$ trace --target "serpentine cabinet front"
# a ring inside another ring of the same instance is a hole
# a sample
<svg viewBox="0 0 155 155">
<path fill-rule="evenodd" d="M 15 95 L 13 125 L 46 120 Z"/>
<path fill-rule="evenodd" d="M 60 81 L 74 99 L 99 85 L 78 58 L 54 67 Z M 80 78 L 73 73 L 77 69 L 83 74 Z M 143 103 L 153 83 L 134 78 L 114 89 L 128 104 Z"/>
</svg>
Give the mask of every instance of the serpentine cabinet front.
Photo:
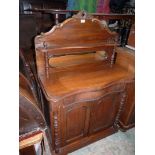
<svg viewBox="0 0 155 155">
<path fill-rule="evenodd" d="M 118 121 L 125 98 L 124 86 L 123 82 L 122 84 L 115 84 L 111 86 L 109 86 L 99 91 L 89 92 L 82 93 L 70 96 L 65 98 L 61 101 L 55 103 L 53 102 L 50 103 L 51 108 L 50 116 L 52 121 L 51 123 L 53 143 L 53 149 L 54 149 L 56 153 L 61 153 L 61 147 L 64 147 L 77 141 L 81 141 L 82 142 L 86 138 L 89 144 L 92 140 L 88 140 L 91 135 L 94 135 L 100 132 L 104 133 L 104 129 L 107 133 L 107 129 L 111 129 L 112 127 L 113 133 L 117 131 L 117 127 Z M 106 133 L 106 136 L 110 134 Z M 99 138 L 95 137 L 97 138 L 95 139 L 101 139 Z M 102 139 L 102 134 L 101 137 Z"/>
</svg>

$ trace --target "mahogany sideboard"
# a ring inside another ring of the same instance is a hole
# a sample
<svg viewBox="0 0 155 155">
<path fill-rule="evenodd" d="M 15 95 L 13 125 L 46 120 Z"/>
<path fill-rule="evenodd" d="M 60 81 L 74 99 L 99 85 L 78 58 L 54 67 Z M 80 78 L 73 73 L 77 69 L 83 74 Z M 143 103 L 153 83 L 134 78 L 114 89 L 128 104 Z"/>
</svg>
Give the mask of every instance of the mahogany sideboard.
<svg viewBox="0 0 155 155">
<path fill-rule="evenodd" d="M 62 23 L 53 27 L 49 32 L 43 33 L 35 38 L 35 43 L 36 59 L 38 79 L 47 101 L 46 108 L 49 112 L 52 142 L 52 148 L 53 154 L 60 155 L 66 154 L 118 131 L 120 127 L 120 123 L 123 122 L 122 127 L 129 123 L 127 119 L 123 119 L 125 115 L 123 112 L 125 112 L 124 108 L 129 105 L 130 107 L 130 97 L 134 95 L 131 88 L 130 90 L 130 83 L 134 83 L 134 56 L 126 52 L 119 52 L 120 50 L 117 45 L 118 34 L 109 30 L 103 22 L 88 15 L 84 12 L 80 12 Z M 128 116 L 130 114 L 127 109 Z"/>
</svg>

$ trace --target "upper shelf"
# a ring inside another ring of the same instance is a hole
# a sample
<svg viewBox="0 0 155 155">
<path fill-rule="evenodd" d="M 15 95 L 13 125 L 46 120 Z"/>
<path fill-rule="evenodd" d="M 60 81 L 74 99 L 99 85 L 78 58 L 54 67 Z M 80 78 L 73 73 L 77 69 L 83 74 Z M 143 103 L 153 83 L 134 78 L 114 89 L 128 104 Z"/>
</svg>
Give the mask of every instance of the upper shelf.
<svg viewBox="0 0 155 155">
<path fill-rule="evenodd" d="M 79 50 L 84 49 L 84 50 L 92 48 L 101 48 L 105 46 L 115 46 L 117 43 L 118 38 L 118 34 L 114 32 L 111 32 L 108 28 L 105 21 L 101 21 L 88 15 L 84 12 L 79 12 L 78 14 L 73 16 L 73 17 L 66 20 L 62 23 L 53 27 L 49 32 L 41 34 L 35 38 L 35 45 L 36 49 L 46 50 L 50 51 L 51 50 L 55 53 L 59 51 L 77 49 Z"/>
</svg>

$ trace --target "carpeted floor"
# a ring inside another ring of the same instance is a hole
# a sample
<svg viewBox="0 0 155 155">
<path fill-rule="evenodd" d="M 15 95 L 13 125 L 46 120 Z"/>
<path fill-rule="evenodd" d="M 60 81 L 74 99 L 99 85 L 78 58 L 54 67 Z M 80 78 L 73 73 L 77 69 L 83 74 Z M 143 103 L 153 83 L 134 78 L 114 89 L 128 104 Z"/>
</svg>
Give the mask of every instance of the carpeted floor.
<svg viewBox="0 0 155 155">
<path fill-rule="evenodd" d="M 134 155 L 135 153 L 135 128 L 133 128 L 127 131 L 128 132 L 123 132 L 119 131 L 118 133 L 114 134 L 96 142 L 89 145 L 80 149 L 69 154 L 67 155 Z"/>
</svg>

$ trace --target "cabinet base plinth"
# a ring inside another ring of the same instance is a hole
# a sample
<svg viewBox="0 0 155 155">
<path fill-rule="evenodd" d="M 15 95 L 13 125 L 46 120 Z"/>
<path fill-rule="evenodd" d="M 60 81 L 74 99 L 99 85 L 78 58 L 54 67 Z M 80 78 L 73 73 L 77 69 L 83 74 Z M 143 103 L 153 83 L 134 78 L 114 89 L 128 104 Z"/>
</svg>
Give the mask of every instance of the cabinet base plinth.
<svg viewBox="0 0 155 155">
<path fill-rule="evenodd" d="M 52 155 L 67 155 L 67 154 L 72 152 L 78 149 L 80 149 L 80 148 L 90 144 L 94 142 L 110 135 L 117 132 L 117 130 L 112 127 L 109 128 L 104 130 L 93 134 L 94 135 L 88 136 L 87 137 L 80 139 L 82 140 L 78 140 L 73 143 L 67 145 L 61 148 L 60 149 L 60 153 L 56 154 L 58 153 L 55 153 L 55 151 L 51 152 L 54 154 Z"/>
</svg>

